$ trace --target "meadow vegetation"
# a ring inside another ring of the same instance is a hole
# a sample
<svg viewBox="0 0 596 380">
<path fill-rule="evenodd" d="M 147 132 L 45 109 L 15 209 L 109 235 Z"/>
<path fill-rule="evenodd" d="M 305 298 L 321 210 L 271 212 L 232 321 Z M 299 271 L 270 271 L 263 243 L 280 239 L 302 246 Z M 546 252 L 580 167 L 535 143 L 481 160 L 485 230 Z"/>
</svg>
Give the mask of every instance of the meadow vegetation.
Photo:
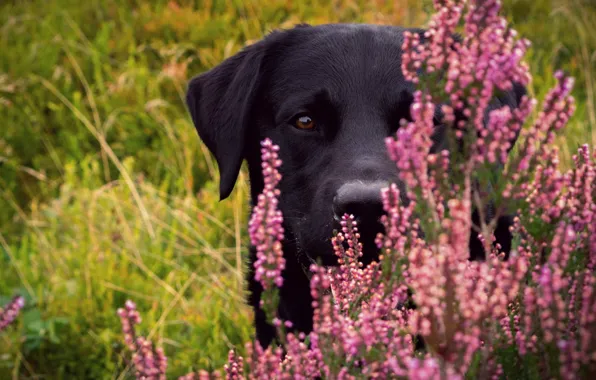
<svg viewBox="0 0 596 380">
<path fill-rule="evenodd" d="M 411 0 L 385 1 L 254 1 L 76 0 L 11 1 L 0 4 L 0 255 L 0 306 L 19 293 L 27 303 L 16 323 L 0 335 L 0 378 L 128 378 L 132 376 L 116 310 L 129 298 L 134 299 L 144 319 L 140 326 L 153 341 L 164 348 L 169 359 L 168 375 L 174 377 L 199 369 L 219 369 L 227 360 L 228 350 L 252 338 L 251 315 L 244 303 L 244 260 L 247 246 L 248 198 L 246 177 L 243 173 L 230 199 L 218 203 L 217 166 L 197 136 L 183 102 L 187 79 L 213 66 L 272 29 L 301 23 L 366 22 L 421 26 L 428 20 L 428 3 Z M 555 83 L 553 72 L 561 68 L 576 79 L 577 110 L 559 141 L 564 168 L 581 143 L 596 145 L 596 33 L 596 7 L 588 0 L 506 0 L 503 9 L 512 26 L 533 43 L 528 58 L 533 79 L 530 90 L 540 101 Z"/>
</svg>

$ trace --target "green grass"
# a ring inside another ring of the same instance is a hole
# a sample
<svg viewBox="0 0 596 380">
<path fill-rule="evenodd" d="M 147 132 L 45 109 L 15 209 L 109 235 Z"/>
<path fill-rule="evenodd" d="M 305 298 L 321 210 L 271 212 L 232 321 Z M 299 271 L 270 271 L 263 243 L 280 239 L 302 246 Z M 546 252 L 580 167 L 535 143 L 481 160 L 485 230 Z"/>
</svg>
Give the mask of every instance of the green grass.
<svg viewBox="0 0 596 380">
<path fill-rule="evenodd" d="M 169 358 L 169 375 L 177 376 L 199 368 L 218 368 L 224 363 L 228 349 L 251 338 L 251 315 L 244 303 L 244 260 L 246 249 L 247 185 L 243 174 L 231 198 L 219 204 L 217 193 L 217 171 L 213 160 L 199 140 L 182 103 L 187 78 L 215 65 L 275 27 L 288 27 L 299 22 L 371 22 L 421 26 L 428 19 L 419 1 L 406 0 L 396 2 L 335 0 L 324 1 L 250 0 L 207 1 L 73 0 L 13 0 L 0 4 L 0 243 L 0 305 L 16 292 L 27 296 L 28 305 L 19 321 L 0 337 L 0 378 L 127 378 L 126 356 L 116 311 L 128 297 L 136 301 L 144 318 L 141 328 L 164 347 Z M 516 29 L 534 43 L 529 58 L 534 79 L 531 91 L 541 99 L 553 83 L 552 72 L 561 67 L 577 78 L 575 94 L 579 109 L 559 142 L 566 162 L 579 144 L 589 142 L 596 145 L 595 73 L 596 61 L 596 8 L 587 1 L 508 0 L 504 10 Z"/>
</svg>

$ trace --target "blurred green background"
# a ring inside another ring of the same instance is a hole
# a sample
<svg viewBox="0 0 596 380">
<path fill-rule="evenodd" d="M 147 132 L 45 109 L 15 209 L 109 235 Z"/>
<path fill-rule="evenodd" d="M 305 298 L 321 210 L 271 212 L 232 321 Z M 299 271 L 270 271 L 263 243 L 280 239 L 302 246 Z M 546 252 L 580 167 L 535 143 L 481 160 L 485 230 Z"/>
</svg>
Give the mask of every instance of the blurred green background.
<svg viewBox="0 0 596 380">
<path fill-rule="evenodd" d="M 169 359 L 169 376 L 178 376 L 200 368 L 221 368 L 229 349 L 251 338 L 251 314 L 244 304 L 243 259 L 246 251 L 247 187 L 244 173 L 230 198 L 219 204 L 216 164 L 198 138 L 182 101 L 187 79 L 213 66 L 272 29 L 301 23 L 362 22 L 423 26 L 428 20 L 429 1 L 405 0 L 390 1 L 200 0 L 155 1 L 129 0 L 5 0 L 0 3 L 0 304 L 4 304 L 15 294 L 25 295 L 28 304 L 18 322 L 0 335 L 0 379 L 131 378 L 116 310 L 129 298 L 137 302 L 144 319 L 140 330 L 164 347 Z M 518 31 L 534 43 L 528 58 L 534 76 L 531 92 L 540 100 L 554 83 L 553 72 L 562 67 L 577 79 L 575 92 L 579 109 L 558 142 L 565 165 L 580 143 L 596 144 L 595 76 L 596 58 L 596 6 L 592 0 L 505 0 L 504 13 Z"/>
</svg>

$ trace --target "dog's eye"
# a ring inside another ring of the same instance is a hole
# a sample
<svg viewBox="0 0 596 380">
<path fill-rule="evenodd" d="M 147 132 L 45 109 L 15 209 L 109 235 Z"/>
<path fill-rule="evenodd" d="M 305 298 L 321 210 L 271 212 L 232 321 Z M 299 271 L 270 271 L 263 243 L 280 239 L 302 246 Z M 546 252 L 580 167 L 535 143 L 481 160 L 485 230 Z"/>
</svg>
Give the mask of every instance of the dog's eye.
<svg viewBox="0 0 596 380">
<path fill-rule="evenodd" d="M 307 115 L 301 115 L 297 117 L 294 120 L 293 124 L 296 128 L 304 130 L 310 130 L 314 128 L 315 126 L 314 120 L 309 116 Z"/>
</svg>

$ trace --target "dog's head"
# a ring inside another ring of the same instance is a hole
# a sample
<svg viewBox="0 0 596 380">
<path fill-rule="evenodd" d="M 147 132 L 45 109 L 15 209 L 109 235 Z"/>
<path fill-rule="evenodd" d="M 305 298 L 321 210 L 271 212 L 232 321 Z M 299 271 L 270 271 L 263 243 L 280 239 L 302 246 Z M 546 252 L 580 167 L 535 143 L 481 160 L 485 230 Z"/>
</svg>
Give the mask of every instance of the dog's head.
<svg viewBox="0 0 596 380">
<path fill-rule="evenodd" d="M 248 161 L 253 201 L 263 188 L 260 160 L 260 141 L 269 136 L 280 148 L 282 180 L 280 206 L 285 218 L 286 236 L 290 243 L 295 243 L 298 251 L 329 266 L 337 263 L 331 248 L 330 239 L 341 215 L 350 213 L 360 220 L 361 239 L 367 252 L 374 252 L 374 239 L 381 227 L 378 221 L 382 213 L 380 190 L 390 182 L 399 183 L 395 166 L 387 154 L 384 139 L 395 133 L 402 119 L 410 119 L 409 111 L 415 87 L 405 80 L 401 70 L 401 59 L 404 28 L 384 26 L 345 24 L 331 24 L 316 26 L 301 25 L 290 30 L 274 32 L 207 72 L 192 79 L 188 88 L 187 103 L 194 123 L 201 138 L 216 158 L 220 172 L 220 198 L 225 199 L 234 187 L 243 159 Z M 516 105 L 522 92 L 507 95 L 500 102 Z M 435 140 L 437 147 L 445 145 L 438 125 Z M 415 33 L 424 33 L 419 29 L 408 29 Z"/>
</svg>

